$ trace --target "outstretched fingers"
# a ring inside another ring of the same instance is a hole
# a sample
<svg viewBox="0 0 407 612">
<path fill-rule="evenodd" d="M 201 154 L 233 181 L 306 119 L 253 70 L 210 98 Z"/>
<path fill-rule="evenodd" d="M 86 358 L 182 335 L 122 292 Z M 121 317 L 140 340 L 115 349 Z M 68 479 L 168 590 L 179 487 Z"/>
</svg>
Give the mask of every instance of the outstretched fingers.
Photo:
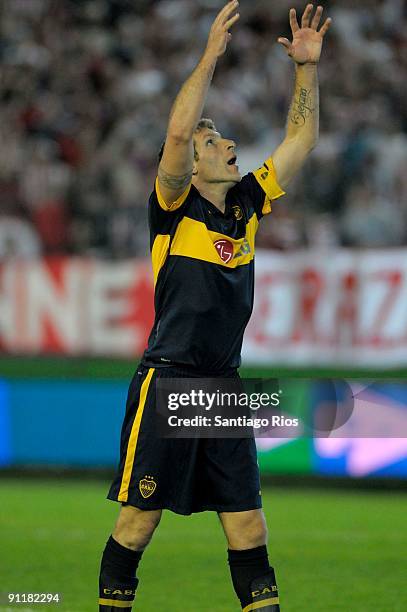
<svg viewBox="0 0 407 612">
<path fill-rule="evenodd" d="M 322 6 L 318 6 L 315 14 L 311 24 L 311 28 L 315 30 L 317 30 L 318 27 L 321 20 L 322 15 L 323 11 L 323 7 Z"/>
<path fill-rule="evenodd" d="M 293 7 L 290 11 L 289 16 L 291 29 L 293 34 L 297 31 L 299 30 L 299 25 L 297 20 L 296 11 Z"/>
<path fill-rule="evenodd" d="M 323 11 L 323 7 L 319 5 L 316 10 L 314 17 L 311 22 L 311 16 L 313 11 L 314 5 L 312 4 L 307 4 L 301 19 L 301 28 L 311 28 L 317 31 L 320 23 Z M 293 7 L 289 12 L 290 24 L 293 35 L 300 29 L 297 19 L 296 11 Z M 328 17 L 319 31 L 319 33 L 323 36 L 326 34 L 332 23 L 332 19 Z"/>
<path fill-rule="evenodd" d="M 330 27 L 332 22 L 332 20 L 331 18 L 327 18 L 325 22 L 319 31 L 322 37 L 326 34 Z"/>
<path fill-rule="evenodd" d="M 240 18 L 240 14 L 238 13 L 236 14 L 224 24 L 225 30 L 229 30 L 239 19 Z"/>
<path fill-rule="evenodd" d="M 276 40 L 286 48 L 287 52 L 290 52 L 291 47 L 291 43 L 290 42 L 287 38 L 281 37 L 280 37 Z"/>
<path fill-rule="evenodd" d="M 310 24 L 310 20 L 313 9 L 313 5 L 312 4 L 308 4 L 305 9 L 302 18 L 302 23 L 301 21 L 302 28 L 308 28 Z"/>
<path fill-rule="evenodd" d="M 237 8 L 239 4 L 239 0 L 232 0 L 227 3 L 219 13 L 216 19 L 217 21 L 218 19 L 220 23 L 225 24 L 228 20 L 233 12 Z"/>
</svg>

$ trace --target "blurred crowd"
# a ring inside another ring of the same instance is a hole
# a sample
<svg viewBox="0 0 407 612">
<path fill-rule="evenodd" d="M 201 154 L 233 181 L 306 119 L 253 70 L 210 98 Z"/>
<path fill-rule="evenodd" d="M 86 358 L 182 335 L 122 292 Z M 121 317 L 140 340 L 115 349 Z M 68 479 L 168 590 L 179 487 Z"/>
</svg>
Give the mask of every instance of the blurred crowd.
<svg viewBox="0 0 407 612">
<path fill-rule="evenodd" d="M 179 87 L 194 68 L 204 48 L 211 21 L 223 2 L 218 0 L 0 0 L 0 257 L 66 253 L 118 258 L 146 255 L 148 248 L 146 205 L 155 178 L 158 151 L 165 135 L 168 114 Z M 257 246 L 282 250 L 309 247 L 327 249 L 340 245 L 358 248 L 407 246 L 407 8 L 404 0 L 343 0 L 323 3 L 334 24 L 326 38 L 319 72 L 321 84 L 321 139 L 316 149 L 284 199 L 275 204 L 274 214 L 262 222 Z M 289 36 L 288 11 L 291 5 L 302 11 L 306 2 L 287 0 L 241 0 L 241 17 L 226 55 L 220 60 L 205 111 L 223 133 L 237 140 L 241 170 L 258 168 L 282 139 L 293 87 L 293 65 L 276 40 L 278 36 Z"/>
</svg>

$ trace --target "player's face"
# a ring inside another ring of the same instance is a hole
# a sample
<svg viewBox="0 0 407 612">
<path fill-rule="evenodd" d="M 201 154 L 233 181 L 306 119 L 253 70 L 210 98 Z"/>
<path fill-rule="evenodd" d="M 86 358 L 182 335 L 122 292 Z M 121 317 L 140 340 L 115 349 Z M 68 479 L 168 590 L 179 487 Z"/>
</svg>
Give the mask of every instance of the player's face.
<svg viewBox="0 0 407 612">
<path fill-rule="evenodd" d="M 200 180 L 211 183 L 230 183 L 232 184 L 240 182 L 241 176 L 236 161 L 235 142 L 231 140 L 223 138 L 219 132 L 207 128 L 194 135 L 195 147 L 198 154 L 198 160 L 194 161 L 195 169 Z"/>
</svg>

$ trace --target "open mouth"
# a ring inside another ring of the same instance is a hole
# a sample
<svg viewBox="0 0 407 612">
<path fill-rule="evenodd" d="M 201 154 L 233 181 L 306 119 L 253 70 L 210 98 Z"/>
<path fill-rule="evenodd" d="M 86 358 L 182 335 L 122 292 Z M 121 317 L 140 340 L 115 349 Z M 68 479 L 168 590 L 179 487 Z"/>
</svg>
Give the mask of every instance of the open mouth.
<svg viewBox="0 0 407 612">
<path fill-rule="evenodd" d="M 235 156 L 231 158 L 227 163 L 231 166 L 235 164 L 237 160 L 237 156 Z"/>
</svg>

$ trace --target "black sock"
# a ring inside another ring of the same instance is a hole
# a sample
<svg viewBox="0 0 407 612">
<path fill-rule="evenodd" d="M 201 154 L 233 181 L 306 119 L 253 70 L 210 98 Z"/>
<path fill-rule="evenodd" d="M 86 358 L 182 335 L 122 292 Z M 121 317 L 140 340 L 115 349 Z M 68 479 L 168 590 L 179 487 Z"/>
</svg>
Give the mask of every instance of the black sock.
<svg viewBox="0 0 407 612">
<path fill-rule="evenodd" d="M 248 611 L 252 609 L 260 610 L 263 612 L 279 612 L 277 587 L 273 568 L 269 566 L 267 550 L 267 546 L 258 546 L 260 547 L 242 551 L 228 550 L 228 557 L 233 585 L 236 593 L 240 601 L 242 609 Z M 256 604 L 256 608 L 251 608 L 250 604 Z"/>
<path fill-rule="evenodd" d="M 122 601 L 129 602 L 129 606 L 125 608 L 121 605 L 119 610 L 130 610 L 133 603 L 138 582 L 135 574 L 142 555 L 144 551 L 134 551 L 125 547 L 120 544 L 110 536 L 103 553 L 101 564 L 99 582 L 99 610 L 105 612 L 117 612 L 119 608 L 114 604 L 118 601 Z"/>
</svg>

